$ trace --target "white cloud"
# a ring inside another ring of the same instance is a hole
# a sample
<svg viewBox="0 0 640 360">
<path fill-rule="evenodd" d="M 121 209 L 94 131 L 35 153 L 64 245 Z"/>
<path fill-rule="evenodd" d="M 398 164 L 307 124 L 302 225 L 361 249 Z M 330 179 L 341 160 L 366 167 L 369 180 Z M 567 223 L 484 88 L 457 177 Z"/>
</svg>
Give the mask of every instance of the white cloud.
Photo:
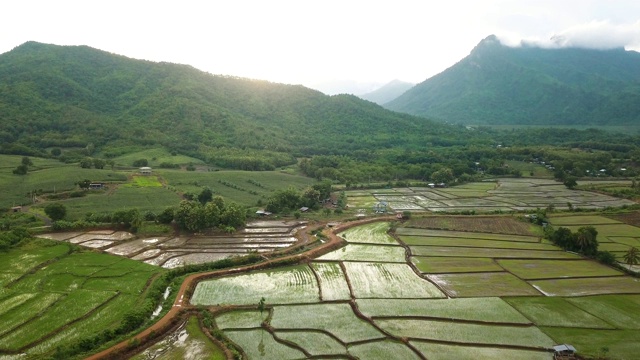
<svg viewBox="0 0 640 360">
<path fill-rule="evenodd" d="M 640 50 L 640 20 L 634 23 L 620 24 L 613 24 L 609 21 L 606 20 L 602 21 L 593 21 L 573 26 L 551 35 L 545 39 L 534 37 L 518 39 L 516 34 L 504 34 L 498 36 L 503 44 L 509 46 L 519 46 L 523 45 L 543 47 L 544 48 L 558 48 L 573 47 L 603 50 L 607 49 L 622 48 L 629 50 Z"/>
</svg>

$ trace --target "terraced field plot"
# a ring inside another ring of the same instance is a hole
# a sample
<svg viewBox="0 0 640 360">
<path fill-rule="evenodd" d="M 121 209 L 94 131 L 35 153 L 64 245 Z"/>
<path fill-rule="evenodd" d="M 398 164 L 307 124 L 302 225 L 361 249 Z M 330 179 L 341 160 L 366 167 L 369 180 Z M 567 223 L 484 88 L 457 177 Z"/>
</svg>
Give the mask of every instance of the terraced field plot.
<svg viewBox="0 0 640 360">
<path fill-rule="evenodd" d="M 378 202 L 386 202 L 391 210 L 427 211 L 436 212 L 469 211 L 484 212 L 522 210 L 533 210 L 553 205 L 558 209 L 567 209 L 570 202 L 574 208 L 591 209 L 601 209 L 607 207 L 618 207 L 635 204 L 632 201 L 584 191 L 566 189 L 563 185 L 550 179 L 531 179 L 500 179 L 496 182 L 471 183 L 451 188 L 423 188 L 419 187 L 390 189 L 384 192 L 373 190 L 369 194 Z M 356 204 L 360 207 L 368 205 L 371 201 L 364 202 L 358 199 L 368 195 L 365 191 L 359 190 L 351 195 L 350 191 L 346 191 L 350 205 Z"/>
<path fill-rule="evenodd" d="M 263 297 L 268 298 L 271 304 L 311 303 L 319 301 L 319 288 L 315 277 L 312 271 L 307 265 L 258 272 L 203 281 L 198 283 L 190 302 L 195 305 L 240 304 L 255 304 Z"/>
<path fill-rule="evenodd" d="M 139 300 L 141 292 L 149 285 L 149 279 L 164 270 L 143 263 L 104 254 L 74 250 L 67 244 L 44 240 L 35 240 L 1 255 L 0 270 L 17 276 L 1 284 L 0 301 L 0 355 L 24 353 L 33 358 L 49 357 L 58 346 L 65 346 L 81 339 L 93 336 L 104 329 L 117 327 L 124 318 L 125 313 L 134 307 Z"/>
<path fill-rule="evenodd" d="M 122 231 L 98 230 L 100 231 L 55 233 L 38 235 L 38 237 L 72 243 L 141 261 L 149 264 L 166 268 L 173 268 L 191 264 L 197 264 L 215 261 L 232 256 L 241 256 L 253 251 L 263 252 L 281 249 L 291 246 L 296 242 L 295 233 L 306 225 L 306 222 L 296 221 L 257 221 L 247 224 L 246 228 L 233 235 L 222 234 L 214 236 L 166 237 L 136 238 L 133 234 Z"/>
<path fill-rule="evenodd" d="M 369 359 L 387 359 L 402 354 L 403 358 L 424 357 L 442 359 L 456 354 L 464 358 L 551 359 L 548 349 L 554 344 L 574 341 L 582 346 L 581 331 L 602 348 L 608 340 L 604 331 L 615 331 L 614 340 L 622 342 L 634 338 L 628 331 L 640 321 L 635 314 L 640 313 L 640 295 L 625 295 L 565 297 L 546 297 L 558 289 L 561 296 L 608 293 L 617 287 L 617 292 L 636 294 L 636 281 L 612 269 L 563 251 L 536 236 L 421 229 L 400 227 L 396 232 L 407 247 L 395 245 L 385 237 L 380 237 L 389 224 L 351 228 L 347 235 L 348 245 L 309 264 L 315 278 L 305 275 L 305 283 L 317 282 L 321 295 L 308 303 L 299 300 L 292 289 L 290 306 L 280 302 L 279 294 L 273 301 L 266 295 L 267 304 L 274 304 L 270 320 L 271 331 L 260 326 L 261 319 L 255 312 L 234 317 L 230 314 L 220 315 L 215 321 L 236 340 L 241 332 L 249 353 L 258 358 L 263 357 L 256 346 L 261 342 L 288 346 L 309 356 L 328 357 L 349 354 Z M 410 263 L 403 262 L 390 253 L 369 251 L 375 249 L 399 248 L 411 251 Z M 260 290 L 253 294 L 236 296 L 236 304 L 254 304 L 265 291 Z M 621 352 L 621 360 L 640 346 L 632 344 Z M 220 294 L 229 293 L 225 286 L 213 286 Z M 413 349 L 399 342 L 398 338 L 408 338 Z M 357 253 L 357 261 L 342 254 Z M 286 350 L 274 348 L 278 357 Z M 389 255 L 394 263 L 383 259 Z M 252 298 L 249 303 L 238 299 Z M 258 283 L 272 280 L 258 279 Z M 297 279 L 302 276 L 286 276 Z"/>
</svg>

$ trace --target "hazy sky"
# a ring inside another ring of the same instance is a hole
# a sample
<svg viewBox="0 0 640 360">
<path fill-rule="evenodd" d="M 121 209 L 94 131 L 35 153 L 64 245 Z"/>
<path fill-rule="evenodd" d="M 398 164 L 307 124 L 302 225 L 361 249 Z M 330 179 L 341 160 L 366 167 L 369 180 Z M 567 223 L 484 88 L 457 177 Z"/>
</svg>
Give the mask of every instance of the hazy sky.
<svg viewBox="0 0 640 360">
<path fill-rule="evenodd" d="M 275 0 L 181 1 L 93 0 L 3 0 L 0 9 L 0 54 L 30 40 L 61 45 L 85 45 L 134 58 L 188 64 L 211 73 L 231 75 L 304 85 L 337 80 L 384 83 L 396 79 L 413 82 L 420 82 L 442 71 L 467 55 L 480 40 L 492 33 L 514 45 L 524 38 L 548 46 L 553 35 L 564 45 L 603 47 L 619 47 L 640 50 L 640 0 L 526 0 L 444 1 L 421 0 L 359 1 L 307 0 L 285 1 Z"/>
</svg>

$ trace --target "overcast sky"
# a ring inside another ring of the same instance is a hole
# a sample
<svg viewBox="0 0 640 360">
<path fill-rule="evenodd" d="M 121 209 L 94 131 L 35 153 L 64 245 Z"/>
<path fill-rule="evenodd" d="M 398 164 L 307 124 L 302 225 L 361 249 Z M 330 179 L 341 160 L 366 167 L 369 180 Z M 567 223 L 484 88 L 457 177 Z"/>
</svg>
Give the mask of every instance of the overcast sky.
<svg viewBox="0 0 640 360">
<path fill-rule="evenodd" d="M 0 9 L 0 54 L 30 40 L 61 45 L 85 45 L 134 58 L 188 64 L 207 72 L 311 86 L 323 82 L 341 80 L 384 83 L 396 79 L 418 83 L 442 71 L 467 55 L 477 43 L 488 35 L 495 34 L 508 44 L 517 44 L 523 39 L 546 46 L 570 45 L 603 48 L 624 46 L 628 49 L 640 50 L 640 0 L 525 0 L 443 1 L 421 0 L 358 1 L 308 0 L 285 1 L 275 0 L 181 1 L 91 0 L 3 0 Z"/>
</svg>

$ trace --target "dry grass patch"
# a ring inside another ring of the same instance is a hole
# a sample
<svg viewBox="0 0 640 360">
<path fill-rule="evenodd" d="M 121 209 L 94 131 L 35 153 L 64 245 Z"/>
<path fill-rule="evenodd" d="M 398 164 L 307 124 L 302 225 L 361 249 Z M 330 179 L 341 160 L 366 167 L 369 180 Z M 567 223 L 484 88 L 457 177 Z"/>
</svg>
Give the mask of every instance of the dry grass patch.
<svg viewBox="0 0 640 360">
<path fill-rule="evenodd" d="M 462 231 L 466 231 L 507 234 L 528 235 L 534 236 L 537 235 L 531 228 L 531 224 L 523 222 L 511 217 L 499 216 L 446 216 L 432 216 L 428 217 L 415 217 L 410 220 L 406 226 L 429 229 L 442 229 Z"/>
</svg>

